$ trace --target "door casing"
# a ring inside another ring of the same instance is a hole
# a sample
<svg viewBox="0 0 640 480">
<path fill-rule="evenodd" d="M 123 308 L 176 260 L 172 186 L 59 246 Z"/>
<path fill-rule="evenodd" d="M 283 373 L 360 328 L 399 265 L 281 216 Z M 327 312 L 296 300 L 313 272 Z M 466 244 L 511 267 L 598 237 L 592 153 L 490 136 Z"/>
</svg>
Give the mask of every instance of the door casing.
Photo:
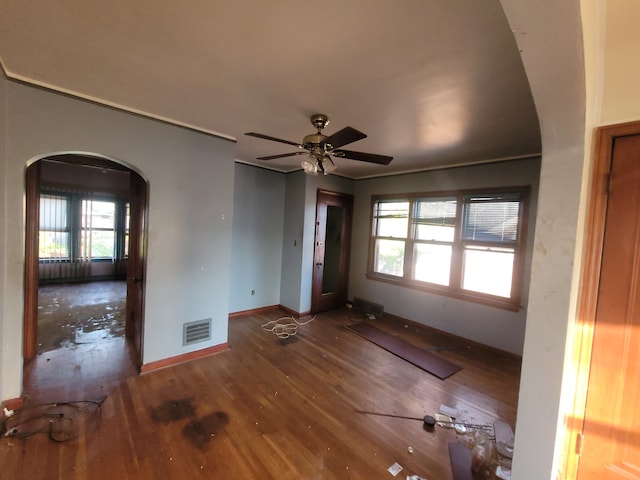
<svg viewBox="0 0 640 480">
<path fill-rule="evenodd" d="M 571 357 L 576 366 L 573 402 L 565 416 L 564 456 L 560 474 L 561 478 L 577 478 L 582 449 L 584 424 L 592 356 L 592 349 L 595 329 L 606 222 L 610 173 L 613 157 L 615 138 L 633 135 L 640 135 L 640 122 L 630 122 L 623 124 L 602 127 L 597 130 L 595 137 L 594 161 L 591 174 L 591 184 L 587 217 L 582 278 L 576 323 L 573 333 L 574 339 Z"/>
<path fill-rule="evenodd" d="M 348 284 L 348 275 L 350 252 L 353 199 L 352 195 L 318 189 L 317 200 L 314 245 L 314 263 L 313 267 L 311 312 L 316 313 L 340 307 L 346 304 Z M 324 292 L 323 287 L 325 268 L 325 255 L 328 209 L 335 208 L 342 210 L 342 214 L 339 242 L 339 258 L 337 262 L 337 288 L 331 292 Z"/>
<path fill-rule="evenodd" d="M 142 368 L 144 323 L 143 319 L 144 303 L 144 287 L 146 275 L 146 238 L 147 184 L 136 172 L 131 172 L 130 195 L 130 209 L 129 252 L 127 275 L 127 295 L 125 333 L 128 339 L 132 342 L 136 355 L 138 369 Z"/>
</svg>

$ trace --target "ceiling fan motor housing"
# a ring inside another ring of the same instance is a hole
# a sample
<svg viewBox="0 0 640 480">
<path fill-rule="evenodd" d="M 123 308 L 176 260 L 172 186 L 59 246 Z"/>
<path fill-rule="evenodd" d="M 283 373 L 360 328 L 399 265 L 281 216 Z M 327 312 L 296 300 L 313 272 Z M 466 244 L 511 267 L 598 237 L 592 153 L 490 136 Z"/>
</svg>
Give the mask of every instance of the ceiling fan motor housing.
<svg viewBox="0 0 640 480">
<path fill-rule="evenodd" d="M 320 133 L 316 133 L 318 134 L 313 134 L 305 136 L 303 140 L 303 147 L 306 149 L 312 149 L 323 144 L 327 137 L 327 136 Z"/>
<path fill-rule="evenodd" d="M 305 136 L 303 140 L 303 147 L 308 150 L 310 150 L 313 155 L 322 155 L 327 151 L 331 150 L 331 146 L 323 142 L 328 138 L 326 135 L 321 134 L 321 130 L 329 124 L 329 117 L 323 114 L 314 114 L 310 119 L 312 124 L 317 129 L 317 133 Z"/>
</svg>

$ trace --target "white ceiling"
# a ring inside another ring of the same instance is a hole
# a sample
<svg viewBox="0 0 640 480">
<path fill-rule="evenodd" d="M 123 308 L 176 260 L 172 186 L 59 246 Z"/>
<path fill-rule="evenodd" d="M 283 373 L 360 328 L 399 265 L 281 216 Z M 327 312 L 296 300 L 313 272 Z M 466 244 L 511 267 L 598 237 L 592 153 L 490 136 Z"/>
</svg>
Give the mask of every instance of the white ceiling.
<svg viewBox="0 0 640 480">
<path fill-rule="evenodd" d="M 322 112 L 331 118 L 326 135 L 350 125 L 369 136 L 344 148 L 395 157 L 388 167 L 337 158 L 338 174 L 358 178 L 445 166 L 523 157 L 540 153 L 540 133 L 537 115 L 517 46 L 498 0 L 331 0 L 313 3 L 296 0 L 154 0 L 0 0 L 0 56 L 7 76 L 237 140 L 236 159 L 286 172 L 299 169 L 300 156 L 261 163 L 255 157 L 295 151 L 295 147 L 242 135 L 250 130 L 296 142 L 314 131 L 308 117 Z"/>
</svg>

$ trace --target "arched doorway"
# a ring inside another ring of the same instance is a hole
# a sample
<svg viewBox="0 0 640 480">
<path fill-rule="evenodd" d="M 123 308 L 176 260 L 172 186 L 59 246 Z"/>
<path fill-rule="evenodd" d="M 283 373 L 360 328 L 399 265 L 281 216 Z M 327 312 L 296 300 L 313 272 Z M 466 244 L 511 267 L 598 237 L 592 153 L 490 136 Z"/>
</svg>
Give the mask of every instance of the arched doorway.
<svg viewBox="0 0 640 480">
<path fill-rule="evenodd" d="M 26 213 L 24 357 L 27 362 L 38 354 L 38 294 L 41 278 L 47 277 L 49 281 L 90 281 L 109 277 L 126 279 L 125 336 L 134 353 L 136 366 L 139 370 L 142 359 L 142 351 L 145 247 L 147 184 L 138 173 L 124 165 L 101 156 L 82 154 L 56 154 L 41 159 L 28 166 L 26 173 Z M 104 206 L 121 212 L 113 215 L 119 222 L 110 230 L 92 223 L 92 219 L 100 217 L 95 212 Z M 56 213 L 49 215 L 49 219 L 63 219 L 59 226 L 51 226 L 54 220 L 46 220 L 41 213 L 41 206 L 56 203 Z M 46 247 L 48 237 L 55 238 L 50 247 Z M 100 251 L 101 240 L 104 248 L 111 248 L 109 252 Z"/>
</svg>

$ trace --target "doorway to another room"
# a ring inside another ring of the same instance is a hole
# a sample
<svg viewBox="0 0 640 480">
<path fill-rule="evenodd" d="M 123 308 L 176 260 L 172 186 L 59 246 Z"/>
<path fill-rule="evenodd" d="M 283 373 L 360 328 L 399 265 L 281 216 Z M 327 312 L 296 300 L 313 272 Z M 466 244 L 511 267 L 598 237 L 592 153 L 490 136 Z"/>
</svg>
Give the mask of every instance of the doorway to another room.
<svg viewBox="0 0 640 480">
<path fill-rule="evenodd" d="M 36 378 L 52 377 L 49 382 L 63 384 L 69 375 L 61 371 L 64 365 L 81 367 L 84 375 L 118 377 L 139 369 L 142 356 L 142 282 L 144 267 L 146 184 L 137 173 L 120 164 L 100 157 L 72 154 L 62 154 L 41 159 L 27 168 L 27 215 L 25 273 L 25 318 L 24 331 L 25 387 Z"/>
<path fill-rule="evenodd" d="M 347 194 L 318 190 L 317 197 L 316 225 L 314 255 L 314 265 L 312 281 L 312 290 L 311 313 L 317 313 L 341 307 L 345 305 L 347 299 L 348 279 L 353 201 L 353 197 Z"/>
</svg>

